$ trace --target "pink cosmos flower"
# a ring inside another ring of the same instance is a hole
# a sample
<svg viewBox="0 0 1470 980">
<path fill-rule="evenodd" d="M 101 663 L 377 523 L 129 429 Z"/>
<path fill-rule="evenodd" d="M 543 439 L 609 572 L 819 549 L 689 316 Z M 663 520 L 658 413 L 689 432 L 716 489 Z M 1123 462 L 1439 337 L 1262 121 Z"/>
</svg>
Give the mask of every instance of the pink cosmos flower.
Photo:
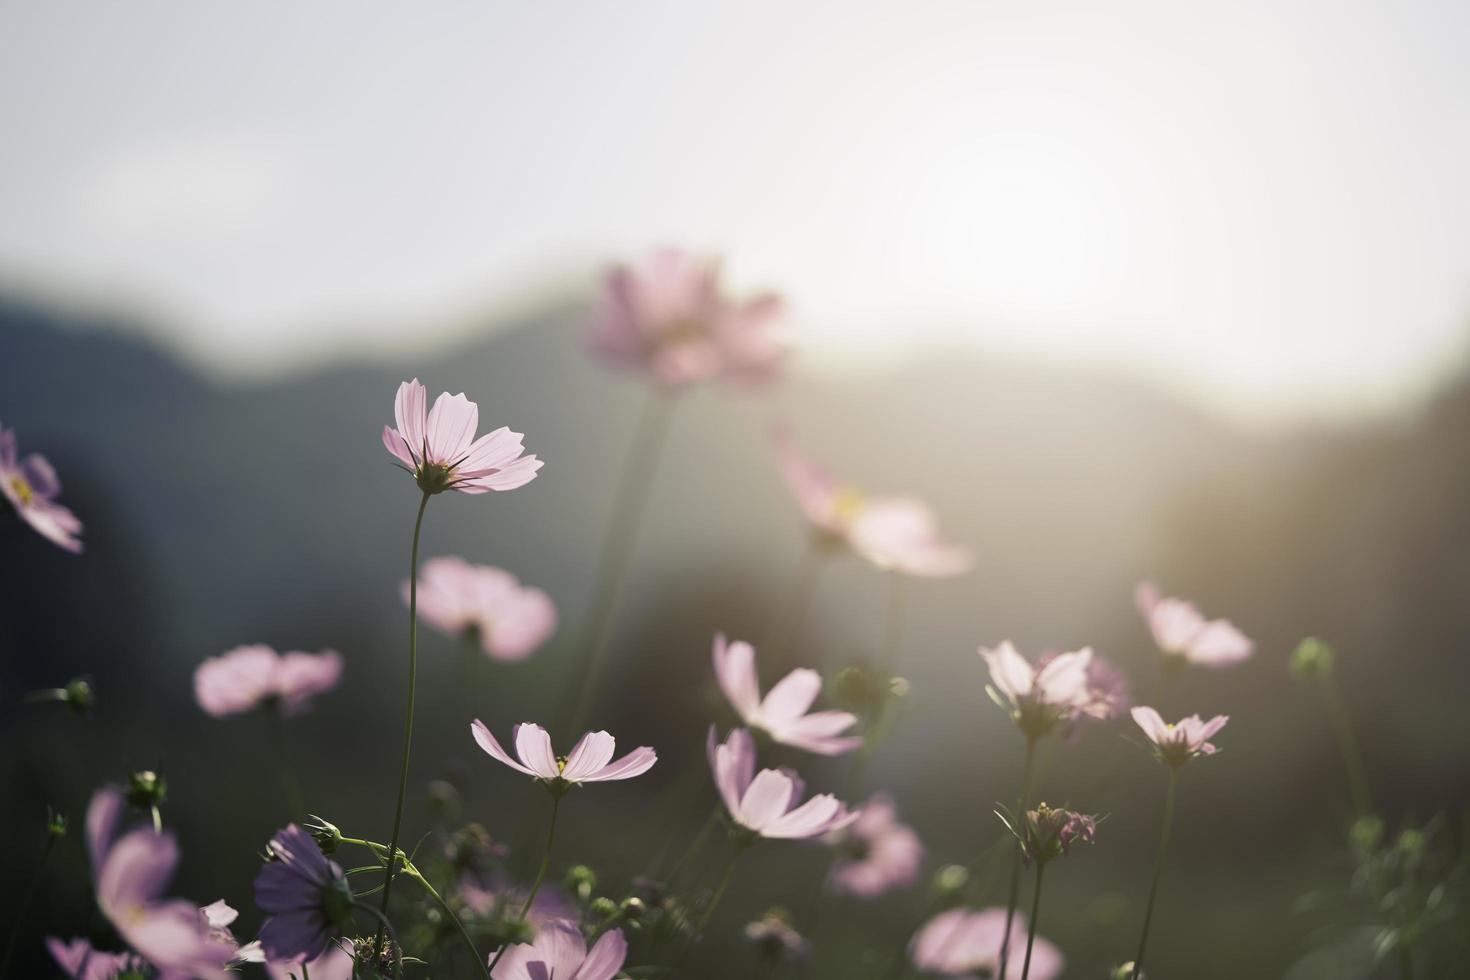
<svg viewBox="0 0 1470 980">
<path fill-rule="evenodd" d="M 859 492 L 843 485 L 825 469 L 798 450 L 788 430 L 778 428 L 773 438 L 777 462 L 782 474 L 805 517 L 819 534 L 833 543 L 845 542 L 855 520 L 865 506 L 865 500 Z"/>
<path fill-rule="evenodd" d="M 352 893 L 340 866 L 326 857 L 310 834 L 294 823 L 280 830 L 270 841 L 270 857 L 253 880 L 256 905 L 268 914 L 259 934 L 262 949 L 268 962 L 297 963 L 321 959 L 351 920 Z"/>
<path fill-rule="evenodd" d="M 955 908 L 939 914 L 921 927 L 910 942 L 910 958 L 916 968 L 929 973 L 972 980 L 999 976 L 1000 953 L 1005 933 L 1006 909 L 997 907 L 977 911 L 965 908 Z M 1059 950 L 1039 935 L 1034 942 L 1030 972 L 1030 980 L 1054 980 L 1062 971 L 1065 961 Z M 1022 913 L 1015 912 L 1012 922 L 1010 945 L 1011 950 L 1024 949 L 1027 937 L 1027 925 Z M 1022 958 L 1013 955 L 1008 958 L 1005 980 L 1020 980 L 1023 968 Z"/>
<path fill-rule="evenodd" d="M 913 829 L 897 820 L 895 804 L 886 794 L 879 793 L 872 796 L 862 808 L 851 826 L 830 836 L 827 840 L 846 855 L 833 863 L 827 886 L 835 892 L 869 899 L 878 897 L 893 889 L 910 886 L 916 881 L 924 853 L 923 847 Z"/>
<path fill-rule="evenodd" d="M 778 909 L 767 912 L 761 919 L 747 923 L 743 931 L 745 940 L 756 948 L 763 959 L 773 968 L 788 964 L 799 964 L 807 960 L 811 953 L 811 943 L 794 929 Z"/>
<path fill-rule="evenodd" d="M 69 509 L 54 500 L 61 490 L 61 484 L 52 466 L 42 455 L 34 454 L 18 460 L 17 443 L 14 431 L 0 427 L 0 512 L 5 502 L 28 524 L 45 538 L 70 552 L 80 553 L 84 548 L 78 536 L 82 530 L 82 523 Z"/>
<path fill-rule="evenodd" d="M 487 754 L 511 768 L 540 780 L 551 790 L 558 793 L 578 784 L 634 778 L 648 771 L 657 761 L 656 751 L 643 745 L 614 762 L 615 738 L 605 731 L 587 732 L 576 744 L 568 756 L 559 759 L 553 751 L 549 734 L 540 725 L 519 723 L 513 730 L 513 739 L 519 761 L 509 756 L 482 721 L 475 719 L 470 727 L 475 741 Z"/>
<path fill-rule="evenodd" d="M 854 520 L 849 535 L 855 550 L 880 568 L 915 577 L 952 577 L 969 571 L 974 563 L 969 549 L 943 541 L 939 535 L 936 517 L 928 506 L 915 498 L 895 497 L 875 501 L 863 507 Z"/>
<path fill-rule="evenodd" d="M 426 388 L 416 379 L 400 384 L 395 401 L 396 429 L 385 425 L 382 436 L 385 447 L 415 478 L 419 488 L 430 495 L 450 490 L 471 494 L 510 490 L 529 484 L 543 464 L 535 455 L 523 455 L 523 435 L 501 427 L 475 440 L 479 408 L 462 394 L 441 393 L 430 410 L 426 410 Z"/>
<path fill-rule="evenodd" d="M 1167 656 L 1178 657 L 1187 663 L 1213 668 L 1230 666 L 1251 657 L 1254 644 L 1237 628 L 1225 619 L 1207 620 L 1192 603 L 1180 599 L 1163 597 L 1152 583 L 1144 582 L 1135 589 L 1136 604 L 1147 623 L 1157 645 Z"/>
<path fill-rule="evenodd" d="M 73 980 L 115 980 L 120 976 L 131 971 L 141 974 L 146 964 L 141 958 L 131 953 L 113 953 L 95 950 L 85 938 L 74 938 L 66 943 L 55 937 L 46 937 L 45 945 L 62 972 Z"/>
<path fill-rule="evenodd" d="M 86 815 L 86 834 L 98 907 L 128 945 L 163 973 L 213 980 L 227 980 L 226 966 L 235 958 L 236 944 L 213 933 L 200 907 L 182 899 L 161 898 L 178 862 L 179 851 L 172 833 L 158 833 L 149 825 L 118 834 L 118 826 L 125 804 L 122 792 L 110 787 L 95 792 Z"/>
<path fill-rule="evenodd" d="M 1157 711 L 1151 707 L 1141 706 L 1130 709 L 1133 719 L 1154 745 L 1155 753 L 1159 760 L 1172 767 L 1177 767 L 1200 755 L 1213 755 L 1219 750 L 1208 740 L 1226 726 L 1229 716 L 1217 715 L 1206 723 L 1196 713 L 1176 723 L 1165 723 Z"/>
<path fill-rule="evenodd" d="M 732 820 L 755 837 L 779 839 L 802 839 L 816 837 L 849 826 L 858 819 L 859 814 L 848 810 L 846 805 L 830 794 L 819 794 L 798 805 L 805 788 L 803 780 L 792 771 L 765 769 L 755 774 L 755 749 L 753 737 L 747 729 L 733 730 L 723 743 L 717 743 L 715 727 L 711 726 L 707 743 L 709 761 L 716 785 Z"/>
<path fill-rule="evenodd" d="M 207 659 L 196 668 L 194 682 L 196 701 L 205 712 L 217 718 L 247 711 L 268 703 L 276 705 L 283 714 L 290 716 L 305 711 L 315 696 L 336 686 L 342 674 L 342 658 L 334 650 L 317 653 L 291 652 L 280 655 L 266 645 L 248 645 L 235 648 L 220 656 Z"/>
<path fill-rule="evenodd" d="M 1131 687 L 1126 674 L 1107 659 L 1094 653 L 1087 665 L 1086 676 L 1088 699 L 1079 710 L 1080 715 L 1095 720 L 1105 720 L 1119 715 L 1132 705 Z M 1036 658 L 1034 670 L 1040 672 L 1060 654 L 1056 651 L 1047 651 Z"/>
<path fill-rule="evenodd" d="M 607 277 L 588 338 L 590 348 L 614 366 L 648 374 L 663 384 L 676 387 L 717 378 L 748 383 L 770 380 L 787 349 L 779 330 L 783 302 L 772 293 L 741 302 L 732 301 L 720 293 L 718 264 L 672 248 L 655 251 L 637 265 L 617 267 Z"/>
<path fill-rule="evenodd" d="M 472 630 L 486 655 L 494 660 L 517 661 L 525 659 L 551 635 L 557 622 L 555 607 L 547 594 L 539 589 L 522 586 L 516 577 L 498 568 L 471 564 L 458 556 L 443 556 L 425 562 L 420 573 L 417 593 L 418 613 L 421 619 L 448 634 L 458 636 Z M 408 602 L 409 583 L 403 582 L 403 601 Z"/>
<path fill-rule="evenodd" d="M 580 929 L 572 921 L 557 921 L 538 927 L 533 944 L 512 944 L 491 973 L 492 980 L 611 980 L 621 968 L 627 956 L 627 944 L 621 930 L 615 929 L 603 934 L 589 951 Z"/>
<path fill-rule="evenodd" d="M 714 638 L 712 655 L 717 683 L 746 725 L 766 732 L 775 742 L 822 755 L 837 755 L 860 747 L 862 738 L 837 734 L 857 723 L 857 715 L 842 711 L 807 712 L 822 688 L 821 677 L 816 671 L 804 668 L 793 670 L 761 700 L 753 646 L 743 641 L 728 643 L 722 633 Z"/>
<path fill-rule="evenodd" d="M 1010 712 L 1017 726 L 1029 736 L 1036 737 L 1047 734 L 1057 726 L 1094 707 L 1095 700 L 1087 672 L 1094 655 L 1090 648 L 1054 655 L 1042 666 L 1032 667 L 1007 640 L 995 648 L 980 648 L 979 653 L 990 669 L 992 697 Z"/>
</svg>

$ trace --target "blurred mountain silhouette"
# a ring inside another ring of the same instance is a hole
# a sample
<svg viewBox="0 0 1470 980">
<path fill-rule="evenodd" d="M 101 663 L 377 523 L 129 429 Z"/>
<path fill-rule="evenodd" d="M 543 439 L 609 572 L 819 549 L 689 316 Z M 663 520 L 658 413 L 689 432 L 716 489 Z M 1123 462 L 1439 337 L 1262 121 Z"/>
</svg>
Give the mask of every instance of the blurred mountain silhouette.
<svg viewBox="0 0 1470 980">
<path fill-rule="evenodd" d="M 1013 794 L 1020 760 L 1016 737 L 986 699 L 975 646 L 1012 638 L 1026 651 L 1090 644 L 1128 669 L 1150 702 L 1158 689 L 1155 658 L 1130 596 L 1142 577 L 1238 623 L 1259 643 L 1256 658 L 1235 671 L 1184 677 L 1162 697 L 1164 714 L 1230 713 L 1224 755 L 1188 780 L 1173 893 L 1193 903 L 1160 937 L 1156 963 L 1192 962 L 1191 977 L 1233 977 L 1279 970 L 1305 947 L 1287 909 L 1333 842 L 1322 826 L 1345 813 L 1343 779 L 1319 703 L 1286 678 L 1285 655 L 1308 633 L 1336 643 L 1377 793 L 1393 814 L 1422 814 L 1470 803 L 1470 717 L 1456 703 L 1470 676 L 1470 382 L 1458 382 L 1407 420 L 1270 432 L 1243 431 L 1140 384 L 1110 376 L 947 350 L 894 370 L 849 378 L 802 373 L 765 394 L 690 393 L 677 408 L 619 621 L 609 682 L 593 722 L 632 744 L 656 744 L 664 761 L 641 790 L 673 785 L 678 767 L 700 766 L 703 731 L 720 707 L 709 695 L 709 639 L 716 630 L 760 640 L 803 554 L 804 528 L 769 458 L 770 428 L 786 420 L 803 448 L 863 489 L 912 492 L 934 503 L 947 534 L 976 548 L 978 571 L 955 581 L 910 584 L 905 662 L 918 707 L 875 761 L 875 782 L 892 789 L 939 861 L 969 861 L 977 835 L 994 836 L 990 805 Z M 450 641 L 427 638 L 415 781 L 451 774 L 463 784 L 467 810 L 496 830 L 520 820 L 525 788 L 477 757 L 463 730 L 472 712 L 498 728 L 549 715 L 567 674 L 619 465 L 644 394 L 637 383 L 605 373 L 578 346 L 583 310 L 570 303 L 420 361 L 402 355 L 249 386 L 208 380 L 108 319 L 0 298 L 0 421 L 59 468 L 66 502 L 86 521 L 86 555 L 69 557 L 19 527 L 0 525 L 0 727 L 6 747 L 0 778 L 21 789 L 0 819 L 11 840 L 37 839 L 47 801 L 79 816 L 91 787 L 148 766 L 168 772 L 186 856 L 179 892 L 248 907 L 251 850 L 281 818 L 256 772 L 275 763 L 251 721 L 210 722 L 191 703 L 192 666 L 241 642 L 342 650 L 349 664 L 344 688 L 296 726 L 300 764 L 333 813 L 364 814 L 361 832 L 386 836 L 388 771 L 396 762 L 405 618 L 400 601 L 417 492 L 379 445 L 397 383 L 410 377 L 478 400 L 482 429 L 506 423 L 547 463 L 538 481 L 516 493 L 437 498 L 428 509 L 423 556 L 452 552 L 505 567 L 551 593 L 563 615 L 559 640 L 526 666 L 487 670 L 488 687 L 466 708 L 445 661 Z M 1158 773 L 1115 729 L 1084 735 L 1082 751 L 1056 753 L 1044 790 L 1115 817 L 1049 918 L 1077 966 L 1127 957 L 1115 917 L 1135 915 L 1156 820 Z M 875 651 L 887 584 L 854 561 L 826 569 L 797 660 L 831 670 Z M 21 691 L 95 674 L 100 715 L 83 729 L 41 706 L 17 706 Z M 75 881 L 42 901 L 60 919 L 83 901 Z M 768 903 L 752 876 L 734 903 L 756 913 Z M 599 831 L 591 815 L 569 825 L 569 844 Z M 190 848 L 223 827 L 238 847 Z M 612 789 L 602 803 L 631 811 L 638 794 Z M 900 941 L 914 922 L 896 913 L 884 926 Z M 636 817 L 601 815 L 606 824 L 637 835 Z"/>
</svg>

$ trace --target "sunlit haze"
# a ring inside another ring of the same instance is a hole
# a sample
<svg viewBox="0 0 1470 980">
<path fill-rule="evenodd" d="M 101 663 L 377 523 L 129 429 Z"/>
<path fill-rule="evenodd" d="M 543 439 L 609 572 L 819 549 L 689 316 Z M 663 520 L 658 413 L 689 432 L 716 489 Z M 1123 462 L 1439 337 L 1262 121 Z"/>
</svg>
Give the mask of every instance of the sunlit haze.
<svg viewBox="0 0 1470 980">
<path fill-rule="evenodd" d="M 0 10 L 0 278 L 26 288 L 124 301 L 157 316 L 171 343 L 220 370 L 254 375 L 293 370 L 342 353 L 454 335 L 463 317 L 587 293 L 605 262 L 663 242 L 721 252 L 737 285 L 777 287 L 790 297 L 803 357 L 816 366 L 870 365 L 946 343 L 1139 372 L 1223 410 L 1253 417 L 1347 412 L 1396 405 L 1460 362 L 1470 305 L 1469 5 L 1292 4 L 874 3 L 212 4 L 10 4 Z"/>
</svg>

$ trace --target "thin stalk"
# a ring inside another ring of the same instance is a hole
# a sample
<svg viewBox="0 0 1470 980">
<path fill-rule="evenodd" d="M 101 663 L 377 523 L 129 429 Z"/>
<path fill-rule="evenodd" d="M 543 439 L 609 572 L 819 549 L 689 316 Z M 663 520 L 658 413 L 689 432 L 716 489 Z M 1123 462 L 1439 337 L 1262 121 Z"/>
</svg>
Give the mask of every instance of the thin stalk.
<svg viewBox="0 0 1470 980">
<path fill-rule="evenodd" d="M 1365 766 L 1349 713 L 1334 675 L 1329 672 L 1323 679 L 1323 687 L 1333 727 L 1337 738 L 1347 774 L 1355 815 L 1360 818 L 1371 814 L 1373 810 Z"/>
<path fill-rule="evenodd" d="M 416 637 L 418 557 L 421 529 L 424 515 L 430 494 L 426 492 L 422 495 L 415 522 L 411 550 L 409 620 L 409 654 L 406 710 L 401 761 L 393 826 L 389 847 L 389 857 L 385 875 L 378 926 L 373 943 L 373 956 L 375 960 L 379 954 L 385 926 L 398 849 L 409 768 L 414 719 L 417 650 Z"/>
<path fill-rule="evenodd" d="M 1414 969 L 1412 949 L 1408 944 L 1401 943 L 1398 947 L 1400 980 L 1414 980 Z"/>
<path fill-rule="evenodd" d="M 530 910 L 538 893 L 548 869 L 554 845 L 561 796 L 553 793 L 553 803 L 545 848 L 540 865 L 532 886 L 519 913 L 519 918 L 524 919 Z M 501 946 L 489 964 L 488 971 L 492 971 L 509 947 L 508 943 Z"/>
<path fill-rule="evenodd" d="M 711 811 L 699 831 L 668 873 L 667 886 L 672 889 L 680 873 L 694 855 L 701 849 L 711 833 L 718 824 L 720 808 L 718 803 Z"/>
<path fill-rule="evenodd" d="M 1013 855 L 1005 922 L 1005 929 L 1001 945 L 998 976 L 1006 977 L 1013 920 L 1019 898 L 1022 865 L 1020 848 L 1013 849 Z M 1037 738 L 1033 736 L 1027 736 L 1021 791 L 1017 801 L 1016 813 L 1019 819 L 1024 819 L 1024 815 L 1031 793 Z"/>
<path fill-rule="evenodd" d="M 897 667 L 902 651 L 902 639 L 905 622 L 905 576 L 896 572 L 890 572 L 892 579 L 889 592 L 884 649 L 883 671 L 891 674 Z"/>
<path fill-rule="evenodd" d="M 1159 845 L 1156 856 L 1141 936 L 1130 980 L 1137 980 L 1141 971 L 1163 864 L 1170 837 L 1174 814 L 1178 775 L 1178 769 L 1171 767 Z"/>
<path fill-rule="evenodd" d="M 704 910 L 696 927 L 696 933 L 702 935 L 714 912 L 721 902 L 733 877 L 734 871 L 739 858 L 745 847 L 738 845 L 727 865 L 720 882 Z"/>
<path fill-rule="evenodd" d="M 883 683 L 891 686 L 893 673 L 901 656 L 905 613 L 904 595 L 904 577 L 897 573 L 888 573 L 892 576 L 885 620 L 884 642 L 878 667 L 878 674 Z M 844 788 L 846 798 L 851 801 L 861 793 L 871 758 L 876 749 L 886 738 L 893 721 L 893 698 L 890 691 L 885 691 L 882 702 L 873 721 L 853 759 Z"/>
<path fill-rule="evenodd" d="M 277 707 L 272 707 L 269 712 L 273 716 L 271 722 L 276 737 L 283 795 L 288 808 L 290 818 L 294 821 L 299 821 L 304 815 L 305 811 L 299 782 L 290 758 L 286 722 L 283 712 Z"/>
<path fill-rule="evenodd" d="M 1036 877 L 1024 959 L 1021 980 L 1028 980 L 1034 940 L 1036 934 L 1042 890 L 1045 861 L 1038 861 L 1036 865 Z"/>
<path fill-rule="evenodd" d="M 613 617 L 658 459 L 664 443 L 673 402 L 672 394 L 655 390 L 650 393 L 641 415 L 615 491 L 612 515 L 599 553 L 594 600 L 577 634 L 577 650 L 582 653 L 581 681 L 570 715 L 569 730 L 579 729 L 588 712 L 602 674 L 612 631 Z"/>
<path fill-rule="evenodd" d="M 48 831 L 47 839 L 42 852 L 18 910 L 7 941 L 3 959 L 0 959 L 0 979 L 9 975 L 9 967 L 21 927 L 30 909 L 41 881 L 48 857 L 56 839 L 56 835 Z"/>
</svg>

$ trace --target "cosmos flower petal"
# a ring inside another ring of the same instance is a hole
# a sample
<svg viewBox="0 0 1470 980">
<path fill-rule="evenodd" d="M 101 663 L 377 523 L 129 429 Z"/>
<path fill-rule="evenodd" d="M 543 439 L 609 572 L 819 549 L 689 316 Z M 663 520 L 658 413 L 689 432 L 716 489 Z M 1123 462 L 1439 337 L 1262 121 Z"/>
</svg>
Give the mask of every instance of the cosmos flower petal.
<svg viewBox="0 0 1470 980">
<path fill-rule="evenodd" d="M 712 655 L 717 683 L 742 720 L 752 721 L 760 705 L 760 694 L 753 647 L 745 641 L 727 642 L 724 634 L 717 634 L 714 639 Z"/>
<path fill-rule="evenodd" d="M 992 682 L 997 690 L 1008 699 L 1013 701 L 1031 694 L 1034 677 L 1032 668 L 1008 639 L 995 648 L 981 648 L 979 652 L 988 665 Z"/>
<path fill-rule="evenodd" d="M 620 780 L 632 778 L 647 772 L 658 761 L 654 748 L 643 746 L 612 762 L 582 779 L 586 782 Z"/>
<path fill-rule="evenodd" d="M 1146 706 L 1135 706 L 1130 711 L 1131 716 L 1148 738 L 1157 744 L 1168 738 L 1168 727 L 1160 715 L 1154 708 Z"/>
<path fill-rule="evenodd" d="M 416 378 L 408 382 L 401 383 L 395 398 L 395 419 L 397 423 L 397 430 L 402 438 L 417 456 L 422 459 L 426 447 L 427 395 L 425 387 Z"/>
<path fill-rule="evenodd" d="M 417 466 L 417 462 L 410 451 L 409 445 L 399 431 L 385 424 L 382 435 L 382 440 L 386 449 L 408 469 L 412 470 Z"/>
<path fill-rule="evenodd" d="M 524 765 L 540 778 L 549 779 L 558 778 L 561 774 L 549 735 L 542 727 L 533 723 L 523 723 L 515 727 L 513 734 L 517 754 Z"/>
<path fill-rule="evenodd" d="M 471 726 L 472 735 L 477 744 L 491 757 L 516 770 L 530 776 L 537 776 L 538 773 L 512 757 L 507 753 L 482 721 L 475 719 Z"/>
<path fill-rule="evenodd" d="M 765 769 L 757 773 L 742 797 L 738 813 L 732 815 L 743 825 L 753 830 L 762 831 L 786 812 L 791 802 L 793 782 L 787 774 L 777 770 Z"/>
<path fill-rule="evenodd" d="M 574 980 L 613 980 L 627 958 L 628 944 L 621 930 L 615 929 L 603 934 L 593 946 L 575 975 Z"/>
<path fill-rule="evenodd" d="M 822 687 L 821 677 L 815 670 L 799 668 L 792 671 L 772 688 L 761 703 L 759 713 L 762 725 L 778 730 L 805 713 L 815 700 Z"/>
<path fill-rule="evenodd" d="M 566 764 L 561 774 L 567 781 L 577 781 L 605 767 L 612 758 L 615 748 L 615 739 L 605 731 L 587 732 L 568 754 Z"/>
</svg>

